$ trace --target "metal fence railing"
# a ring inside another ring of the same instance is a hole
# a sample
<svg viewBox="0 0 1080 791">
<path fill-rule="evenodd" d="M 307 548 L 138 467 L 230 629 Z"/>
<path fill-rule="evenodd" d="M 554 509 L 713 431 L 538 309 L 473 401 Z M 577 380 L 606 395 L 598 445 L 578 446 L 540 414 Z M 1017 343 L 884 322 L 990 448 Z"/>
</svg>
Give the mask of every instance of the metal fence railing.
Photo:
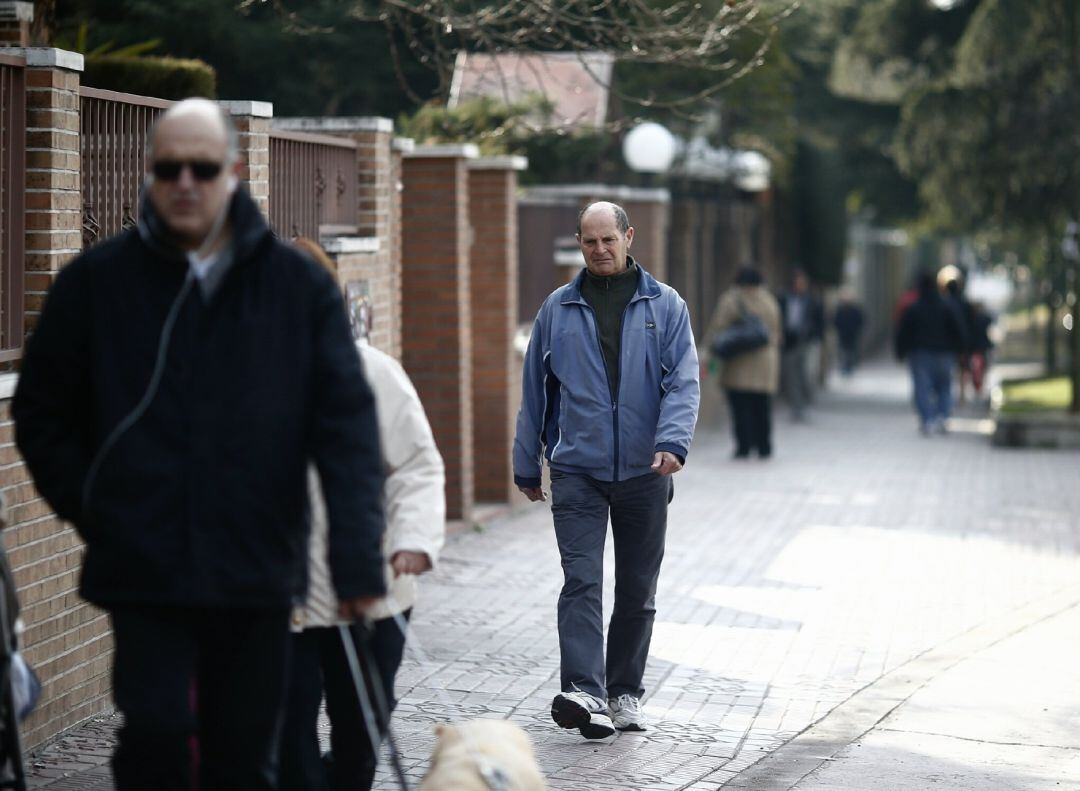
<svg viewBox="0 0 1080 791">
<path fill-rule="evenodd" d="M 119 232 L 137 221 L 140 189 L 144 174 L 144 156 L 150 129 L 157 118 L 172 103 L 161 99 L 92 88 L 80 87 L 80 116 L 83 211 L 82 233 L 85 247 Z"/>
<path fill-rule="evenodd" d="M 357 145 L 354 140 L 274 129 L 270 134 L 270 158 L 269 183 L 271 224 L 281 238 L 304 236 L 318 239 L 321 229 L 333 228 L 342 232 L 355 232 L 358 220 L 358 190 Z"/>
<path fill-rule="evenodd" d="M 25 168 L 26 128 L 25 62 L 21 57 L 0 54 L 0 362 L 8 362 L 21 356 L 24 334 L 24 289 L 25 199 L 26 179 Z"/>
</svg>

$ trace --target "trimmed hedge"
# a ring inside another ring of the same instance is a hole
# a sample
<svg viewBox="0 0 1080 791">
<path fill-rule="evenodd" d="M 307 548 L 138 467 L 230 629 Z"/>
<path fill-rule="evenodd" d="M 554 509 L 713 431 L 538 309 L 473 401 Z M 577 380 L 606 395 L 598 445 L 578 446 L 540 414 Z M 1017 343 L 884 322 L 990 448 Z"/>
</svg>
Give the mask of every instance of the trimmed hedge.
<svg viewBox="0 0 1080 791">
<path fill-rule="evenodd" d="M 86 58 L 82 84 L 92 87 L 171 100 L 178 100 L 194 96 L 216 98 L 216 72 L 210 65 L 200 60 L 163 57 L 132 57 L 101 55 Z"/>
</svg>

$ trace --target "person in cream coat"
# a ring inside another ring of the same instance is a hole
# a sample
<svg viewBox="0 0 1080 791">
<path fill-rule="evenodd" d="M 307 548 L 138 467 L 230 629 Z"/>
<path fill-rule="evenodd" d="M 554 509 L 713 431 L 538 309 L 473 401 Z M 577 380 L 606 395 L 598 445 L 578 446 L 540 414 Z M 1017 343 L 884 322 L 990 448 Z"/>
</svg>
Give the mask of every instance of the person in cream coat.
<svg viewBox="0 0 1080 791">
<path fill-rule="evenodd" d="M 417 575 L 432 569 L 445 538 L 444 466 L 417 392 L 399 362 L 360 339 L 356 344 L 367 379 L 373 390 L 385 473 L 384 504 L 386 523 L 383 546 L 388 594 L 368 611 L 367 625 L 349 624 L 355 641 L 366 640 L 379 672 L 378 684 L 391 712 L 394 706 L 394 680 L 403 655 L 406 624 L 417 596 Z M 326 559 L 326 516 L 315 470 L 310 473 L 312 507 L 308 598 L 294 613 L 294 652 L 288 708 L 281 743 L 281 790 L 370 789 L 377 761 L 349 669 L 338 625 L 350 622 L 341 618 Z M 320 756 L 316 725 L 320 700 L 324 691 L 331 728 L 331 755 Z M 333 263 L 317 246 L 299 245 L 333 272 Z M 385 717 L 377 713 L 380 742 L 386 728 Z M 367 677 L 371 700 L 379 694 Z"/>
</svg>

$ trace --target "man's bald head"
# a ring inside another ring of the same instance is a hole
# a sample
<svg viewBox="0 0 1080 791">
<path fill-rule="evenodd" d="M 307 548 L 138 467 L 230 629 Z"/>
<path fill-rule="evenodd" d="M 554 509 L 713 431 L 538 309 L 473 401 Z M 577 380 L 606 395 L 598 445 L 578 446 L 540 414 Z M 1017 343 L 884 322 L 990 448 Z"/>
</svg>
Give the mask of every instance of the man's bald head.
<svg viewBox="0 0 1080 791">
<path fill-rule="evenodd" d="M 154 124 L 148 141 L 147 152 L 148 159 L 152 160 L 156 141 L 163 132 L 167 134 L 174 127 L 179 126 L 187 130 L 197 130 L 211 138 L 215 138 L 224 144 L 226 155 L 226 162 L 230 164 L 238 158 L 238 134 L 230 116 L 215 102 L 202 98 L 190 98 L 178 102 L 165 111 Z"/>
<path fill-rule="evenodd" d="M 622 207 L 615 203 L 604 201 L 598 201 L 586 205 L 579 213 L 576 228 L 577 234 L 581 235 L 582 223 L 588 213 L 601 212 L 611 213 L 617 229 L 623 233 L 627 231 L 630 226 L 628 215 Z"/>
<path fill-rule="evenodd" d="M 180 248 L 194 250 L 218 241 L 222 224 L 237 184 L 242 163 L 239 159 L 235 127 L 217 104 L 205 99 L 188 99 L 175 104 L 161 116 L 151 133 L 146 159 L 148 195 L 155 212 Z M 220 229 L 210 237 L 214 227 Z"/>
</svg>

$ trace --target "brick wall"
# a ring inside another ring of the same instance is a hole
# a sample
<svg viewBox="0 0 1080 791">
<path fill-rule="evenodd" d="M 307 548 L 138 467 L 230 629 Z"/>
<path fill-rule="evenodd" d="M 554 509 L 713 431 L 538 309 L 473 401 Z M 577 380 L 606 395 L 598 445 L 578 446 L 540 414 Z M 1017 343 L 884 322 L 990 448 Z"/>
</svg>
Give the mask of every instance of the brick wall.
<svg viewBox="0 0 1080 791">
<path fill-rule="evenodd" d="M 518 171 L 526 168 L 527 162 L 518 156 L 476 160 L 469 163 L 469 208 L 473 234 L 470 260 L 472 352 L 472 379 L 475 497 L 480 502 L 507 502 L 514 492 L 511 456 L 516 409 L 515 364 L 516 354 L 512 347 L 517 324 L 518 273 L 516 192 Z"/>
<path fill-rule="evenodd" d="M 377 343 L 380 349 L 397 358 L 401 359 L 401 325 L 402 319 L 400 293 L 400 204 L 395 190 L 399 175 L 394 173 L 395 161 L 393 124 L 390 119 L 377 117 L 283 117 L 274 119 L 273 126 L 286 130 L 347 137 L 357 142 L 358 211 L 356 219 L 356 236 L 376 241 L 375 249 L 366 251 L 364 262 L 355 265 L 379 278 L 381 290 L 385 282 L 386 292 L 380 291 L 380 304 L 375 316 L 380 339 Z M 325 248 L 329 240 L 323 238 L 322 242 Z"/>
<path fill-rule="evenodd" d="M 393 311 L 395 299 L 394 284 L 388 263 L 390 258 L 388 252 L 380 249 L 376 239 L 331 238 L 322 240 L 323 246 L 336 262 L 339 281 L 347 293 L 351 283 L 362 284 L 372 309 L 373 320 L 369 339 L 372 345 L 393 356 L 395 346 Z"/>
<path fill-rule="evenodd" d="M 244 165 L 240 174 L 241 181 L 264 215 L 269 218 L 269 177 L 270 167 L 269 136 L 273 107 L 272 103 L 255 101 L 224 101 L 219 103 L 231 114 L 238 133 L 239 152 Z"/>
<path fill-rule="evenodd" d="M 403 355 L 403 285 L 402 264 L 403 158 L 405 154 L 414 150 L 414 140 L 406 138 L 395 138 L 392 142 L 390 163 L 391 169 L 390 185 L 391 203 L 389 246 L 390 250 L 392 295 L 395 320 L 394 354 L 400 360 Z"/>
<path fill-rule="evenodd" d="M 394 239 L 399 227 L 399 218 L 395 217 L 395 176 L 393 170 L 393 124 L 389 119 L 381 118 L 354 119 L 356 128 L 350 136 L 357 142 L 359 201 L 358 234 L 378 240 L 379 248 L 376 254 L 380 283 L 375 316 L 375 321 L 380 334 L 377 341 L 373 334 L 372 342 L 385 352 L 401 359 L 400 243 Z"/>
<path fill-rule="evenodd" d="M 19 592 L 25 631 L 21 639 L 26 657 L 44 683 L 40 704 L 22 727 L 24 746 L 30 749 L 68 727 L 110 708 L 110 671 L 112 643 L 106 614 L 81 600 L 77 592 L 83 544 L 72 528 L 55 517 L 37 492 L 14 445 L 9 401 L 15 377 L 10 374 L 0 386 L 0 482 L 8 508 L 9 527 L 2 534 Z M 27 64 L 26 323 L 32 330 L 48 289 L 63 266 L 82 250 L 78 94 L 82 56 L 51 49 L 23 49 Z"/>
<path fill-rule="evenodd" d="M 419 147 L 403 158 L 402 242 L 403 363 L 422 400 L 446 466 L 447 515 L 451 519 L 470 520 L 474 498 L 471 358 L 469 197 L 467 159 L 477 157 L 474 145 Z"/>
<path fill-rule="evenodd" d="M 27 144 L 26 157 L 25 316 L 27 330 L 32 327 L 38 316 L 48 290 L 60 269 L 82 250 L 81 221 L 81 196 L 79 138 L 79 74 L 82 58 L 55 50 L 29 49 L 25 51 L 29 65 L 26 71 Z"/>
<path fill-rule="evenodd" d="M 669 201 L 666 190 L 638 190 L 634 197 L 624 200 L 621 204 L 626 211 L 635 230 L 635 236 L 631 251 L 649 273 L 662 282 L 666 282 L 668 274 L 667 257 L 669 219 Z"/>
</svg>

